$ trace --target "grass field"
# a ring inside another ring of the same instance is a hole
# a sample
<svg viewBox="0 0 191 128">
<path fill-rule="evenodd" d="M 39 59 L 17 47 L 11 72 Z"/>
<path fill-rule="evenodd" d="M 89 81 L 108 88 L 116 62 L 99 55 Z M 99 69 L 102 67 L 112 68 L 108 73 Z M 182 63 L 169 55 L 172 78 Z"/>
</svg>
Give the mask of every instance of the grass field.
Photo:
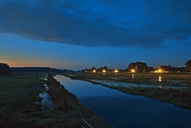
<svg viewBox="0 0 191 128">
<path fill-rule="evenodd" d="M 42 100 L 38 97 L 39 93 L 43 92 L 44 90 L 43 84 L 46 82 L 42 80 L 39 80 L 39 77 L 43 77 L 45 75 L 43 74 L 35 74 L 31 73 L 31 74 L 20 73 L 18 74 L 17 74 L 0 75 L 0 123 L 0 127 L 26 127 L 31 126 L 31 127 L 35 125 L 36 126 L 34 122 L 38 122 L 36 121 L 42 116 L 41 113 L 41 106 L 36 105 L 35 103 L 40 101 Z"/>
<path fill-rule="evenodd" d="M 182 107 L 189 109 L 191 109 L 191 73 L 165 73 L 161 74 L 155 73 L 133 73 L 135 74 L 129 73 L 117 73 L 119 74 L 111 73 L 91 73 L 79 72 L 75 72 L 73 73 L 67 73 L 63 74 L 73 79 L 78 79 L 87 81 L 91 82 L 95 84 L 100 84 L 103 86 L 121 91 L 125 93 L 136 95 L 139 95 L 165 102 L 171 103 L 177 106 Z M 134 85 L 139 85 L 137 86 L 128 87 L 122 86 L 112 86 L 108 84 L 107 83 L 107 82 L 111 82 L 120 83 L 120 82 Z M 152 85 L 152 87 L 145 87 L 145 85 Z M 101 81 L 102 82 L 97 82 L 97 81 Z M 180 89 L 180 88 L 184 88 L 185 89 Z"/>
<path fill-rule="evenodd" d="M 81 128 L 81 118 L 87 119 L 85 117 L 91 118 L 92 123 L 96 122 L 95 127 L 99 128 L 100 126 L 109 127 L 103 120 L 99 117 L 94 116 L 93 113 L 83 106 L 80 103 L 76 97 L 72 94 L 68 92 L 66 97 L 70 97 L 70 102 L 67 104 L 71 104 L 76 107 L 71 107 L 71 109 L 63 110 L 65 109 L 59 109 L 55 108 L 44 112 L 42 111 L 42 107 L 40 103 L 42 99 L 39 96 L 39 94 L 45 91 L 44 83 L 45 85 L 48 82 L 42 78 L 47 78 L 47 74 L 41 73 L 11 73 L 6 75 L 0 75 L 0 128 L 13 128 L 17 127 L 22 128 L 59 128 L 57 127 L 64 128 Z M 59 97 L 55 97 L 60 100 L 53 100 L 56 105 L 54 106 L 59 106 L 63 104 L 62 96 L 63 92 L 68 91 L 59 87 L 64 87 L 59 85 L 57 90 L 53 85 L 54 89 L 50 88 L 49 92 L 53 94 L 59 95 Z M 55 82 L 58 83 L 60 82 Z"/>
</svg>

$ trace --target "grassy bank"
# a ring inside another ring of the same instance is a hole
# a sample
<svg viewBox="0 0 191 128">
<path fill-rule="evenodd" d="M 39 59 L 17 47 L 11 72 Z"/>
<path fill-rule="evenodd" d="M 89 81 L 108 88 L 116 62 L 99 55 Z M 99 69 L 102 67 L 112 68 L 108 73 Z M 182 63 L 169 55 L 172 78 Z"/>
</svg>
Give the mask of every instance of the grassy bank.
<svg viewBox="0 0 191 128">
<path fill-rule="evenodd" d="M 47 84 L 47 81 L 38 78 L 47 78 L 47 74 L 41 73 L 13 73 L 6 75 L 0 75 L 0 128 L 13 128 L 17 127 L 22 128 L 59 128 L 57 127 L 64 128 L 80 128 L 83 123 L 81 119 L 83 118 L 96 128 L 103 127 L 109 127 L 102 119 L 93 115 L 93 113 L 83 106 L 82 106 L 78 100 L 74 95 L 70 93 L 61 86 L 59 82 L 55 81 L 49 83 L 49 94 L 51 94 L 51 98 L 55 104 L 55 108 L 44 112 L 41 105 L 36 103 L 40 103 L 42 99 L 39 96 L 39 94 L 45 91 L 44 84 Z"/>
<path fill-rule="evenodd" d="M 165 74 L 161 74 L 141 73 L 132 74 L 130 73 L 120 73 L 116 74 L 112 73 L 108 73 L 104 74 L 100 73 L 87 73 L 78 72 L 74 73 L 68 73 L 63 75 L 65 75 L 70 77 L 70 78 L 83 80 L 91 82 L 96 84 L 98 82 L 93 82 L 90 80 L 105 80 L 119 82 L 125 82 L 131 84 L 135 84 L 139 85 L 144 84 L 152 85 L 157 87 L 161 87 L 163 88 L 151 88 L 133 87 L 129 88 L 122 86 L 111 86 L 106 84 L 102 84 L 102 86 L 118 90 L 122 92 L 135 95 L 139 95 L 154 99 L 159 101 L 171 103 L 177 106 L 189 109 L 191 109 L 191 74 L 189 73 L 185 73 Z M 187 87 L 188 88 L 184 90 L 172 89 L 165 89 L 164 87 L 169 87 L 167 86 Z M 160 82 L 159 80 L 159 76 L 162 78 Z"/>
<path fill-rule="evenodd" d="M 52 75 L 49 74 L 47 84 L 48 82 L 49 89 L 49 93 L 56 105 L 55 107 L 55 111 L 59 112 L 59 116 L 62 116 L 62 118 L 65 123 L 66 124 L 62 126 L 65 128 L 65 127 L 72 128 L 79 128 L 82 126 L 86 126 L 82 120 L 83 119 L 84 119 L 95 128 L 109 128 L 109 127 L 103 119 L 94 115 L 93 114 L 92 112 L 82 105 L 76 97 L 76 96 L 67 91 L 58 81 L 54 79 Z"/>
<path fill-rule="evenodd" d="M 0 127 L 29 127 L 40 126 L 40 122 L 39 122 L 42 116 L 41 111 L 41 107 L 34 103 L 36 102 L 40 102 L 42 100 L 38 97 L 39 93 L 40 93 L 44 91 L 43 83 L 44 85 L 45 81 L 43 80 L 39 80 L 39 77 L 43 77 L 45 75 L 43 74 L 36 74 L 32 73 L 28 74 L 22 73 L 16 74 L 0 75 Z"/>
</svg>

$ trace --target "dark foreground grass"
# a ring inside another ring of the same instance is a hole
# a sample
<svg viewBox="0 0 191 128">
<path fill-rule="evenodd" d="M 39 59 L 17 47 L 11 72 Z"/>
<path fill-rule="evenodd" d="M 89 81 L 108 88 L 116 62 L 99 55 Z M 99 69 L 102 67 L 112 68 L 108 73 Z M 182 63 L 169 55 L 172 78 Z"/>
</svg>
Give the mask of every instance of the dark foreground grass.
<svg viewBox="0 0 191 128">
<path fill-rule="evenodd" d="M 40 78 L 46 78 L 48 74 L 40 73 L 14 73 L 6 75 L 0 75 L 0 128 L 81 128 L 82 123 L 81 118 L 86 119 L 89 123 L 98 128 L 102 127 L 102 126 L 107 128 L 108 126 L 102 119 L 93 115 L 93 113 L 83 106 L 80 103 L 75 96 L 67 91 L 68 90 L 63 91 L 64 88 L 61 88 L 61 86 L 51 86 L 48 93 L 51 93 L 52 99 L 55 103 L 55 108 L 48 111 L 42 111 L 42 106 L 35 102 L 41 102 L 41 98 L 39 98 L 39 94 L 45 91 L 44 85 L 48 82 Z M 67 105 L 66 107 L 63 95 L 67 97 Z M 55 82 L 58 83 L 60 82 Z"/>
<path fill-rule="evenodd" d="M 0 75 L 0 126 L 1 128 L 8 127 L 28 127 L 41 126 L 37 124 L 38 120 L 42 116 L 41 111 L 41 107 L 34 103 L 39 102 L 42 100 L 38 97 L 39 93 L 43 92 L 44 90 L 43 84 L 46 82 L 42 80 L 39 80 L 39 77 L 41 77 L 45 74 L 30 73 L 32 74 L 20 73 L 18 74 L 17 74 Z"/>
<path fill-rule="evenodd" d="M 63 74 L 71 78 L 83 80 L 91 82 L 92 79 L 95 80 L 108 80 L 131 83 L 136 84 L 143 84 L 154 85 L 163 87 L 166 86 L 171 86 L 186 87 L 189 89 L 183 90 L 174 89 L 154 88 L 149 88 L 133 87 L 129 88 L 121 86 L 111 86 L 104 84 L 101 85 L 103 86 L 118 90 L 122 92 L 135 95 L 139 95 L 154 99 L 159 101 L 171 103 L 179 107 L 188 108 L 186 109 L 191 109 L 191 73 L 176 73 L 172 74 L 168 73 L 164 74 L 142 73 L 138 73 L 134 74 L 133 79 L 131 73 L 120 73 L 116 74 L 112 73 L 107 73 L 103 75 L 102 73 L 87 73 L 78 72 L 74 73 L 71 73 Z M 159 75 L 160 76 L 162 77 L 162 81 L 160 83 L 158 80 Z M 92 83 L 96 84 L 96 82 L 92 82 Z"/>
</svg>

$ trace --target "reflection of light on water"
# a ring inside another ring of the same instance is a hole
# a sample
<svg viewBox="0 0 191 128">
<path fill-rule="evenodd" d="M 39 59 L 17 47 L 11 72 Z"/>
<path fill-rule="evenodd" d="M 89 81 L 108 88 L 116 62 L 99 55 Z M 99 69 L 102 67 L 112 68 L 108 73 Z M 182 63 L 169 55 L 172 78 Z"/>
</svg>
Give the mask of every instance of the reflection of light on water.
<svg viewBox="0 0 191 128">
<path fill-rule="evenodd" d="M 163 88 L 160 84 L 159 87 L 161 90 Z"/>
<path fill-rule="evenodd" d="M 132 79 L 134 79 L 134 74 L 132 74 Z"/>
<path fill-rule="evenodd" d="M 159 82 L 162 82 L 162 78 L 163 77 L 159 76 L 158 81 Z M 162 89 L 163 88 L 161 84 L 162 83 L 159 83 L 159 88 Z"/>
<path fill-rule="evenodd" d="M 159 76 L 158 81 L 161 82 L 162 82 L 162 78 L 163 77 Z"/>
</svg>

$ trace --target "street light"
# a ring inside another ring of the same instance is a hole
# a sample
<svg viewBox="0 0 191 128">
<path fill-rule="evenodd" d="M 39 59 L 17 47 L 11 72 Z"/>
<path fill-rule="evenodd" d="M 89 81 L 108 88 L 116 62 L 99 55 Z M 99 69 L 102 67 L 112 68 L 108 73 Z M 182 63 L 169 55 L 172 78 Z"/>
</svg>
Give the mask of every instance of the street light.
<svg viewBox="0 0 191 128">
<path fill-rule="evenodd" d="M 131 72 L 134 73 L 137 71 L 135 69 L 131 69 Z"/>
</svg>

